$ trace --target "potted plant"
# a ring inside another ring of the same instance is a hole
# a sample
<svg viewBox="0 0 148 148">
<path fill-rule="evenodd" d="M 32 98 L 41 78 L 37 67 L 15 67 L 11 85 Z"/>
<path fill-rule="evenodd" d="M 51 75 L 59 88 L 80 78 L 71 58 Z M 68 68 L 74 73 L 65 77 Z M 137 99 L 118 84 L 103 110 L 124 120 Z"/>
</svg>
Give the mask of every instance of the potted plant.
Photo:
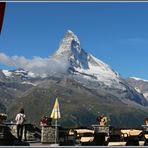
<svg viewBox="0 0 148 148">
<path fill-rule="evenodd" d="M 99 123 L 99 125 L 104 126 L 108 125 L 108 117 L 107 117 L 103 115 L 102 115 L 98 117 L 97 120 Z"/>
</svg>

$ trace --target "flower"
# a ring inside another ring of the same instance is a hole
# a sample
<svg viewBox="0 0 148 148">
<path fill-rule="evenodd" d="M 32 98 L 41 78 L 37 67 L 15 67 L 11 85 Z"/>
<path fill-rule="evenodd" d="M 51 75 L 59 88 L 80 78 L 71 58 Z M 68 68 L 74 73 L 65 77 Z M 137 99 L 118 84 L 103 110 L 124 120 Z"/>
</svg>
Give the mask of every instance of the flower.
<svg viewBox="0 0 148 148">
<path fill-rule="evenodd" d="M 40 121 L 40 125 L 42 126 L 51 125 L 51 118 L 50 118 L 46 116 L 45 116 L 41 118 Z"/>
<path fill-rule="evenodd" d="M 100 125 L 107 125 L 109 120 L 107 119 L 109 118 L 103 115 L 102 115 L 98 117 L 97 120 L 98 121 Z"/>
<path fill-rule="evenodd" d="M 108 121 L 108 119 L 105 115 L 103 118 L 102 116 L 101 122 L 105 124 L 103 125 L 107 125 Z"/>
</svg>

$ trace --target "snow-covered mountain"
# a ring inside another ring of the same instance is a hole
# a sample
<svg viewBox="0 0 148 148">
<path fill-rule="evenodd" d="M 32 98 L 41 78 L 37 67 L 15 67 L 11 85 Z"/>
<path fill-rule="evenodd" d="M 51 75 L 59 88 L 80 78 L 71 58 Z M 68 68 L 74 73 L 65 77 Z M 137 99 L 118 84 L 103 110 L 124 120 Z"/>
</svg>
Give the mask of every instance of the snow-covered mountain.
<svg viewBox="0 0 148 148">
<path fill-rule="evenodd" d="M 34 86 L 36 85 L 36 80 L 39 79 L 40 79 L 40 77 L 31 72 L 27 71 L 23 70 L 25 69 L 20 68 L 19 69 L 13 70 L 0 70 L 0 81 L 3 82 L 9 82 L 14 83 L 12 82 L 23 84 L 35 85 Z"/>
<path fill-rule="evenodd" d="M 68 65 L 66 71 L 70 74 L 72 78 L 77 80 L 83 84 L 85 86 L 91 89 L 101 89 L 105 92 L 111 94 L 113 94 L 123 101 L 127 103 L 130 99 L 130 101 L 135 101 L 141 104 L 145 103 L 147 104 L 145 99 L 144 99 L 142 95 L 138 95 L 140 94 L 134 89 L 116 72 L 108 65 L 96 58 L 92 55 L 88 53 L 83 49 L 81 48 L 79 38 L 71 31 L 69 29 L 60 43 L 58 50 L 55 53 L 51 58 L 52 58 L 62 62 L 59 63 L 65 63 L 63 64 Z"/>
<path fill-rule="evenodd" d="M 137 91 L 138 92 L 142 94 L 143 94 L 143 95 L 148 101 L 148 80 L 143 79 L 135 77 L 129 77 L 127 80 L 130 85 L 134 87 Z"/>
<path fill-rule="evenodd" d="M 51 56 L 48 58 L 53 61 L 57 61 L 59 62 L 62 68 L 60 73 L 59 67 L 53 71 L 49 73 L 43 73 L 40 75 L 31 71 L 26 71 L 22 69 L 19 69 L 14 71 L 2 70 L 2 72 L 8 80 L 9 79 L 14 80 L 19 82 L 23 84 L 31 84 L 34 86 L 39 85 L 42 80 L 57 77 L 61 78 L 65 77 L 71 80 L 77 81 L 79 83 L 83 86 L 89 89 L 91 89 L 106 94 L 117 97 L 117 98 L 125 103 L 130 104 L 135 104 L 135 102 L 141 105 L 145 105 L 148 103 L 147 102 L 144 97 L 140 94 L 132 87 L 116 72 L 108 65 L 96 58 L 92 55 L 88 53 L 83 49 L 81 48 L 79 39 L 78 38 L 72 31 L 68 30 L 65 35 L 63 39 L 61 41 L 59 47 L 55 53 Z M 51 66 L 49 63 L 49 67 Z"/>
<path fill-rule="evenodd" d="M 57 60 L 61 60 L 61 63 L 65 62 L 68 66 L 69 64 L 68 71 L 74 74 L 79 76 L 83 76 L 85 79 L 102 82 L 103 83 L 106 85 L 114 87 L 121 87 L 121 85 L 118 85 L 121 80 L 120 81 L 120 77 L 118 73 L 111 69 L 111 67 L 100 60 L 96 58 L 90 54 L 87 53 L 81 48 L 79 39 L 78 38 L 73 32 L 68 30 L 61 42 L 59 47 L 55 54 L 54 54 L 52 58 L 54 58 Z"/>
<path fill-rule="evenodd" d="M 30 78 L 28 77 L 32 78 L 36 77 L 34 73 L 26 71 L 25 70 L 20 68 L 21 69 L 13 70 L 2 70 L 2 73 L 8 78 L 9 78 L 17 76 L 24 78 Z"/>
<path fill-rule="evenodd" d="M 58 50 L 50 57 L 48 58 L 54 61 L 59 61 L 57 62 L 61 64 L 61 66 L 64 65 L 66 66 L 62 67 L 61 73 L 64 74 L 70 74 L 75 76 L 75 78 L 79 79 L 83 79 L 83 82 L 88 81 L 95 81 L 111 87 L 119 88 L 125 90 L 125 86 L 124 88 L 120 83 L 121 82 L 122 84 L 122 79 L 117 72 L 114 71 L 111 67 L 100 60 L 91 55 L 86 52 L 81 48 L 79 39 L 78 38 L 72 31 L 68 30 L 64 37 L 60 43 Z M 38 74 L 31 71 L 24 71 L 26 70 L 19 68 L 21 69 L 13 70 L 15 71 L 7 70 L 2 70 L 2 73 L 8 78 L 12 78 L 19 77 L 24 80 L 33 78 L 37 77 L 44 78 L 48 77 L 52 75 L 60 75 L 59 70 L 59 69 L 52 71 L 54 72 Z M 49 67 L 51 66 L 49 63 Z"/>
<path fill-rule="evenodd" d="M 62 118 L 64 125 L 66 124 L 77 125 L 92 124 L 94 120 L 98 114 L 98 111 L 106 114 L 112 118 L 112 122 L 119 124 L 123 123 L 130 125 L 134 123 L 139 124 L 139 121 L 137 121 L 137 117 L 141 118 L 145 118 L 145 108 L 148 104 L 148 101 L 144 98 L 143 94 L 140 93 L 114 70 L 111 67 L 87 52 L 81 48 L 80 42 L 78 38 L 72 31 L 68 30 L 63 38 L 60 43 L 59 47 L 53 55 L 46 59 L 47 70 L 48 71 L 42 71 L 41 67 L 38 71 L 42 73 L 20 69 L 14 70 L 1 70 L 0 73 L 0 103 L 4 104 L 4 107 L 6 107 L 10 118 L 16 113 L 18 107 L 23 107 L 27 109 L 28 113 L 28 120 L 38 122 L 39 118 L 48 110 L 52 108 L 52 104 L 57 96 L 59 96 L 60 105 L 62 109 Z M 130 118 L 131 122 L 127 123 L 127 119 L 130 114 Z M 37 116 L 36 112 L 40 113 Z M 49 66 L 47 63 L 49 61 Z M 6 98 L 4 102 L 4 98 Z"/>
<path fill-rule="evenodd" d="M 19 69 L 11 71 L 12 70 L 2 70 L 2 73 L 8 78 L 15 78 L 19 79 L 19 78 L 24 81 L 29 81 L 36 78 L 40 79 L 44 79 L 49 77 L 52 76 L 61 76 L 66 75 L 81 82 L 82 83 L 87 86 L 94 89 L 99 89 L 95 86 L 100 86 L 120 90 L 124 92 L 128 89 L 132 89 L 122 77 L 108 65 L 106 64 L 102 61 L 96 58 L 92 55 L 88 53 L 83 49 L 81 48 L 79 39 L 78 38 L 72 31 L 68 30 L 65 35 L 63 39 L 61 41 L 59 47 L 55 53 L 51 56 L 48 58 L 54 61 L 59 61 L 57 62 L 61 64 L 62 69 L 60 74 L 59 66 L 56 72 L 56 68 L 52 71 L 48 73 L 35 73 L 31 71 L 26 71 L 23 69 Z M 49 62 L 49 67 L 51 66 Z M 92 82 L 91 84 L 90 86 L 90 82 Z"/>
</svg>

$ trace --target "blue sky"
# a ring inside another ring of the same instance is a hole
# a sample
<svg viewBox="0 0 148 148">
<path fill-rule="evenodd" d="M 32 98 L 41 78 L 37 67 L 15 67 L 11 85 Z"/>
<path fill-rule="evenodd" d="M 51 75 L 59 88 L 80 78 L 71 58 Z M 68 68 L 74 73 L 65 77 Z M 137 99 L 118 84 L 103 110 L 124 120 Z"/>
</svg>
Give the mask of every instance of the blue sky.
<svg viewBox="0 0 148 148">
<path fill-rule="evenodd" d="M 28 2 L 24 3 L 7 3 L 6 11 L 5 16 L 2 33 L 0 37 L 0 53 L 3 53 L 9 57 L 14 56 L 24 56 L 25 58 L 32 59 L 33 56 L 38 56 L 45 58 L 55 52 L 58 47 L 60 41 L 65 33 L 68 29 L 72 30 L 79 38 L 81 43 L 81 47 L 85 49 L 85 50 L 109 65 L 115 70 L 120 73 L 123 77 L 134 76 L 143 78 L 148 79 L 148 17 L 148 3 L 131 3 L 127 2 L 121 3 L 122 2 L 88 3 L 52 3 L 48 2 L 44 3 L 30 3 Z M 0 69 L 6 68 L 12 68 L 7 65 L 0 64 Z"/>
</svg>

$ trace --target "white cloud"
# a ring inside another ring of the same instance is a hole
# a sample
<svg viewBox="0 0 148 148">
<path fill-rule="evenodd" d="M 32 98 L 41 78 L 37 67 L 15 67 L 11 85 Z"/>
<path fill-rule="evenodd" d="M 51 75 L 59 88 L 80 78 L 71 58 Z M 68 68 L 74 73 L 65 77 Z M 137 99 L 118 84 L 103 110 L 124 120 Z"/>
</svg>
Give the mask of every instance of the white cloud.
<svg viewBox="0 0 148 148">
<path fill-rule="evenodd" d="M 48 58 L 34 57 L 31 59 L 26 59 L 25 57 L 21 56 L 10 56 L 12 57 L 5 55 L 7 54 L 1 53 L 0 54 L 0 63 L 2 63 L 8 66 L 12 66 L 18 68 L 23 68 L 25 70 L 30 71 L 37 74 L 41 75 L 50 74 L 57 72 L 65 72 L 65 70 L 69 67 L 69 63 L 64 60 L 65 59 L 60 59 L 60 61 L 56 59 L 52 58 Z"/>
<path fill-rule="evenodd" d="M 10 57 L 4 54 L 5 53 L 0 53 L 0 63 L 2 63 L 6 65 L 17 67 L 28 64 L 30 61 L 25 58 L 26 57 L 20 56 L 21 57 L 17 56 L 14 56 Z"/>
</svg>

